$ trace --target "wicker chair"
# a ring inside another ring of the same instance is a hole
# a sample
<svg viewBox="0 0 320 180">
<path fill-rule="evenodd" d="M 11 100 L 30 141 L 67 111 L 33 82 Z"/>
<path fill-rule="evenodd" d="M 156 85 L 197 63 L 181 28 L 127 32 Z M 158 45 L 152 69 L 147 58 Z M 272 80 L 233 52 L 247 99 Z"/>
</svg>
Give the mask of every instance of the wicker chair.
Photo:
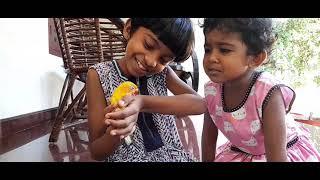
<svg viewBox="0 0 320 180">
<path fill-rule="evenodd" d="M 54 22 L 61 51 L 64 67 L 67 73 L 60 97 L 57 113 L 53 124 L 51 133 L 49 138 L 49 142 L 56 142 L 58 138 L 61 129 L 80 123 L 85 122 L 87 117 L 86 108 L 86 104 L 85 85 L 74 98 L 73 91 L 73 87 L 76 80 L 86 83 L 86 75 L 89 67 L 100 62 L 119 59 L 124 56 L 125 51 L 126 41 L 122 34 L 122 31 L 124 24 L 120 18 L 54 18 Z M 69 103 L 69 98 L 72 101 Z"/>
</svg>

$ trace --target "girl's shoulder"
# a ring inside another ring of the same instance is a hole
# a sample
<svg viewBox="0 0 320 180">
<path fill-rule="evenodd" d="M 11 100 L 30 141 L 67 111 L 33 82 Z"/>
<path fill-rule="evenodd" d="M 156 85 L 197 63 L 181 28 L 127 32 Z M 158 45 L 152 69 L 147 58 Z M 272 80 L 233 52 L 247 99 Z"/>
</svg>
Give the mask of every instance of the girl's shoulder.
<svg viewBox="0 0 320 180">
<path fill-rule="evenodd" d="M 293 91 L 291 87 L 287 85 L 280 79 L 269 73 L 270 72 L 260 71 L 262 72 L 258 72 L 257 78 L 255 78 L 255 81 L 253 85 L 253 91 L 258 94 L 261 94 L 268 95 L 266 94 L 270 92 L 268 91 L 274 91 L 272 90 L 280 89 L 283 91 Z"/>
<path fill-rule="evenodd" d="M 220 98 L 221 90 L 221 84 L 210 81 L 209 80 L 206 84 L 205 82 L 204 88 L 204 92 L 205 98 Z"/>
<path fill-rule="evenodd" d="M 100 76 L 100 73 L 104 73 L 108 72 L 112 69 L 113 65 L 112 61 L 104 61 L 106 62 L 101 62 L 93 65 L 88 68 L 91 69 L 95 69 L 98 73 Z"/>
<path fill-rule="evenodd" d="M 281 82 L 280 80 L 270 73 L 266 71 L 261 71 L 256 73 L 260 74 L 259 75 L 258 79 L 257 77 L 257 82 L 265 83 L 268 84 L 272 84 L 270 85 Z"/>
<path fill-rule="evenodd" d="M 284 84 L 284 82 L 270 73 L 265 71 L 260 71 L 262 72 L 258 72 L 259 76 L 256 81 L 256 83 L 260 83 L 265 85 L 268 86 L 273 86 L 279 84 Z"/>
<path fill-rule="evenodd" d="M 293 89 L 287 85 L 281 80 L 268 72 L 262 71 L 264 72 L 259 72 L 260 74 L 255 83 L 253 89 L 251 93 L 255 95 L 254 96 L 259 105 L 262 105 L 262 109 L 265 105 L 269 100 L 269 99 L 275 91 L 276 90 L 280 90 L 281 93 L 286 107 L 287 112 L 290 110 L 295 98 L 295 93 Z"/>
<path fill-rule="evenodd" d="M 204 86 L 205 87 L 217 87 L 222 86 L 220 84 L 210 81 L 209 81 L 205 83 Z"/>
</svg>

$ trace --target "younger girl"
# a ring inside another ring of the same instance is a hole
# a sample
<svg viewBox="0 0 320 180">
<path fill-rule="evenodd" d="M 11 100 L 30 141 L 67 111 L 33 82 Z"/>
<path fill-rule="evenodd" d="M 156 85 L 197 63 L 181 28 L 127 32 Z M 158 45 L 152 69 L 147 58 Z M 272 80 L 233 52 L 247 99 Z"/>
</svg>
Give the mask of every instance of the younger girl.
<svg viewBox="0 0 320 180">
<path fill-rule="evenodd" d="M 257 71 L 256 68 L 264 63 L 275 39 L 272 33 L 272 26 L 271 19 L 253 18 L 238 18 L 232 19 L 206 18 L 203 25 L 205 38 L 203 67 L 210 80 L 205 85 L 205 99 L 190 95 L 181 95 L 170 97 L 149 97 L 145 96 L 129 97 L 123 99 L 130 104 L 124 111 L 107 114 L 107 122 L 114 123 L 114 119 L 136 113 L 136 108 L 144 111 L 183 115 L 201 113 L 205 112 L 202 139 L 203 161 L 215 161 L 219 162 L 242 161 L 320 161 L 320 156 L 311 142 L 305 129 L 288 115 L 295 98 L 295 92 L 289 87 L 266 72 Z M 219 129 L 229 141 L 215 150 Z"/>
</svg>

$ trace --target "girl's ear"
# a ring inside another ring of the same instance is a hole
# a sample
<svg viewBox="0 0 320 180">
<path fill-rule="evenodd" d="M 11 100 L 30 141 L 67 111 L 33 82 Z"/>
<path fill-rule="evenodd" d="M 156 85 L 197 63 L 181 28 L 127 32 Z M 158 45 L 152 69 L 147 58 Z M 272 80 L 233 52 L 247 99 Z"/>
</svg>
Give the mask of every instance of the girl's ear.
<svg viewBox="0 0 320 180">
<path fill-rule="evenodd" d="M 255 56 L 252 56 L 252 58 L 249 62 L 249 67 L 254 68 L 258 67 L 263 64 L 263 63 L 267 58 L 267 53 L 265 50 L 259 54 Z"/>
<path fill-rule="evenodd" d="M 123 33 L 124 36 L 127 41 L 129 40 L 131 31 L 131 19 L 128 19 L 125 24 L 124 26 Z"/>
</svg>

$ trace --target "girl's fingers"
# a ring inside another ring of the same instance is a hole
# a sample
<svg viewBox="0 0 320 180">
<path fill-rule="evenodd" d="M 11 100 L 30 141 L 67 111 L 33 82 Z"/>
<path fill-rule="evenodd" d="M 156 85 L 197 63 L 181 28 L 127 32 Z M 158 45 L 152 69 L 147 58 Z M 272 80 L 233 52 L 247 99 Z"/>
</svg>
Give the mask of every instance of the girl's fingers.
<svg viewBox="0 0 320 180">
<path fill-rule="evenodd" d="M 134 125 L 133 123 L 131 124 L 125 128 L 119 129 L 115 129 L 111 131 L 110 132 L 111 135 L 117 135 L 127 137 L 124 135 L 126 135 L 130 134 L 133 130 Z"/>
</svg>

